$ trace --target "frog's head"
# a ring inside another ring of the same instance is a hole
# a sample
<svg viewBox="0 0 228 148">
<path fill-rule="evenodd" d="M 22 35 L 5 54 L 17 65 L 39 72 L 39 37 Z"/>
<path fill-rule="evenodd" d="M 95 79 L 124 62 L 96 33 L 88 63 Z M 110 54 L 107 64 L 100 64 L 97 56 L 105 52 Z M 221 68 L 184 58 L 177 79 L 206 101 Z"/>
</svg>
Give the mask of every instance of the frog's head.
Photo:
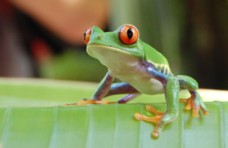
<svg viewBox="0 0 228 148">
<path fill-rule="evenodd" d="M 112 60 L 118 60 L 121 58 L 127 58 L 132 57 L 140 59 L 144 59 L 144 53 L 143 49 L 142 42 L 139 38 L 139 34 L 138 30 L 135 26 L 128 24 L 126 24 L 121 26 L 116 30 L 112 32 L 104 32 L 99 28 L 95 26 L 85 31 L 84 36 L 85 43 L 87 44 L 87 53 L 91 56 L 99 60 L 106 58 Z"/>
</svg>

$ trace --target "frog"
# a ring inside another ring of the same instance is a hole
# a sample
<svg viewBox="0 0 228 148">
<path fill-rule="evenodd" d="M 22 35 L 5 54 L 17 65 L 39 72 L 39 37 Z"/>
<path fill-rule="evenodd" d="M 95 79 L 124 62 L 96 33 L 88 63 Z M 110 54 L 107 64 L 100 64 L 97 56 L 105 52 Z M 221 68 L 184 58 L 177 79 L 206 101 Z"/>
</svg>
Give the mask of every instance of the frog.
<svg viewBox="0 0 228 148">
<path fill-rule="evenodd" d="M 153 95 L 160 94 L 164 94 L 166 102 L 166 111 L 162 112 L 149 105 L 145 105 L 146 111 L 151 112 L 154 116 L 148 116 L 137 112 L 134 116 L 136 120 L 148 122 L 155 125 L 152 135 L 155 138 L 159 137 L 160 133 L 166 125 L 172 122 L 177 118 L 179 109 L 179 101 L 185 103 L 185 109 L 191 111 L 192 116 L 197 118 L 201 115 L 200 112 L 207 115 L 208 111 L 198 91 L 199 87 L 197 81 L 191 77 L 186 75 L 174 75 L 172 72 L 168 62 L 164 55 L 154 48 L 140 39 L 140 35 L 138 30 L 133 24 L 124 24 L 112 32 L 105 32 L 97 26 L 94 26 L 86 30 L 84 34 L 84 41 L 86 45 L 86 51 L 88 55 L 98 60 L 102 64 L 107 67 L 107 72 L 99 84 L 93 95 L 90 99 L 83 99 L 77 103 L 78 105 L 93 104 L 109 104 L 116 103 L 121 104 L 126 103 L 142 94 Z M 103 100 L 103 98 L 117 94 L 123 94 L 127 95 L 115 102 L 111 102 L 107 100 Z M 187 90 L 191 96 L 186 99 L 179 99 L 179 93 L 182 90 Z M 115 78 L 119 80 L 118 82 L 114 82 Z"/>
</svg>

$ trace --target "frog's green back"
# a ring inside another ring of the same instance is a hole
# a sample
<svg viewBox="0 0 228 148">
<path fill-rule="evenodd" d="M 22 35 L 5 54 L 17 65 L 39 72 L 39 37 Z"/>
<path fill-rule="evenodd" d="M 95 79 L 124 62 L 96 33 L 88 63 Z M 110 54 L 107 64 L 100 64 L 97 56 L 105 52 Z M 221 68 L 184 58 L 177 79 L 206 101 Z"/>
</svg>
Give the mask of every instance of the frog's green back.
<svg viewBox="0 0 228 148">
<path fill-rule="evenodd" d="M 152 47 L 146 43 L 144 42 L 142 42 L 145 54 L 145 57 L 147 61 L 152 63 L 158 70 L 166 74 L 171 74 L 172 76 L 172 73 L 170 69 L 169 64 L 167 60 L 162 54 Z"/>
<path fill-rule="evenodd" d="M 167 59 L 159 52 L 155 49 L 149 45 L 147 43 L 143 42 L 143 45 L 146 57 L 146 60 L 151 62 L 154 63 L 159 64 L 163 64 L 168 66 L 169 65 Z"/>
</svg>

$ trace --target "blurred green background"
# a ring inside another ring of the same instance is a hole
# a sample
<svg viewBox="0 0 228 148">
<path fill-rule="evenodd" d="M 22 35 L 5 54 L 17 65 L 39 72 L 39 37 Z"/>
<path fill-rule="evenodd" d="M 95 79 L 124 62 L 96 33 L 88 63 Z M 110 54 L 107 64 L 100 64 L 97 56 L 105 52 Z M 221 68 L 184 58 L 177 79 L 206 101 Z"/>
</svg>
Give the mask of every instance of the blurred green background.
<svg viewBox="0 0 228 148">
<path fill-rule="evenodd" d="M 172 1 L 166 0 L 112 0 L 111 6 L 112 10 L 110 21 L 110 31 L 114 30 L 122 24 L 129 23 L 133 24 L 138 27 L 142 39 L 163 53 L 168 59 L 175 74 L 183 73 L 184 74 L 188 74 L 196 78 L 200 82 L 201 87 L 225 89 L 228 89 L 228 26 L 228 9 L 226 1 L 219 0 L 215 1 L 211 0 L 207 1 L 187 0 L 188 1 L 176 0 Z M 47 68 L 46 66 L 43 72 L 44 76 L 52 78 L 52 77 L 64 79 L 65 78 L 70 79 L 99 81 L 104 74 L 105 70 L 101 65 L 83 53 L 75 53 L 74 57 L 72 51 L 66 53 L 62 56 L 54 59 L 51 66 Z M 92 72 L 93 77 L 90 76 Z"/>
<path fill-rule="evenodd" d="M 219 89 L 228 89 L 228 38 L 228 3 L 224 0 L 188 0 L 184 1 L 180 0 L 175 0 L 171 1 L 167 0 L 110 0 L 109 7 L 109 12 L 108 22 L 105 30 L 110 31 L 114 30 L 121 25 L 127 23 L 131 23 L 138 27 L 141 39 L 148 43 L 164 54 L 167 58 L 171 66 L 172 71 L 176 74 L 185 74 L 190 75 L 198 81 L 201 87 Z M 29 59 L 34 67 L 34 77 L 57 79 L 87 81 L 99 82 L 106 72 L 106 68 L 100 64 L 97 60 L 93 59 L 86 54 L 84 45 L 72 45 L 66 43 L 46 30 L 30 16 L 16 8 L 15 19 L 18 25 L 26 28 L 26 32 L 23 32 L 23 38 L 26 39 L 33 37 L 31 33 L 44 39 L 48 46 L 52 48 L 55 54 L 37 62 Z M 29 41 L 23 40 L 24 46 L 29 49 Z M 5 67 L 0 65 L 1 70 Z M 5 20 L 2 16 L 1 20 Z M 5 76 L 3 73 L 1 76 Z"/>
</svg>

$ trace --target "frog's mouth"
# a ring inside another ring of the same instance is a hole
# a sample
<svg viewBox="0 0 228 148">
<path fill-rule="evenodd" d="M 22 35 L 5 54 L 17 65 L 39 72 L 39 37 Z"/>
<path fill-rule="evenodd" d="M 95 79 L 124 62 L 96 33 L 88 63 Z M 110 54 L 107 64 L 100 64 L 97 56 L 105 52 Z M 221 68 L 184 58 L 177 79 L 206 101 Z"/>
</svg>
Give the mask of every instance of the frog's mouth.
<svg viewBox="0 0 228 148">
<path fill-rule="evenodd" d="M 92 44 L 94 45 L 87 45 L 87 52 L 90 56 L 95 58 L 99 60 L 102 64 L 108 67 L 117 66 L 122 64 L 125 65 L 125 64 L 137 61 L 139 61 L 139 58 L 126 51 L 113 47 L 109 46 L 97 45 Z"/>
</svg>

